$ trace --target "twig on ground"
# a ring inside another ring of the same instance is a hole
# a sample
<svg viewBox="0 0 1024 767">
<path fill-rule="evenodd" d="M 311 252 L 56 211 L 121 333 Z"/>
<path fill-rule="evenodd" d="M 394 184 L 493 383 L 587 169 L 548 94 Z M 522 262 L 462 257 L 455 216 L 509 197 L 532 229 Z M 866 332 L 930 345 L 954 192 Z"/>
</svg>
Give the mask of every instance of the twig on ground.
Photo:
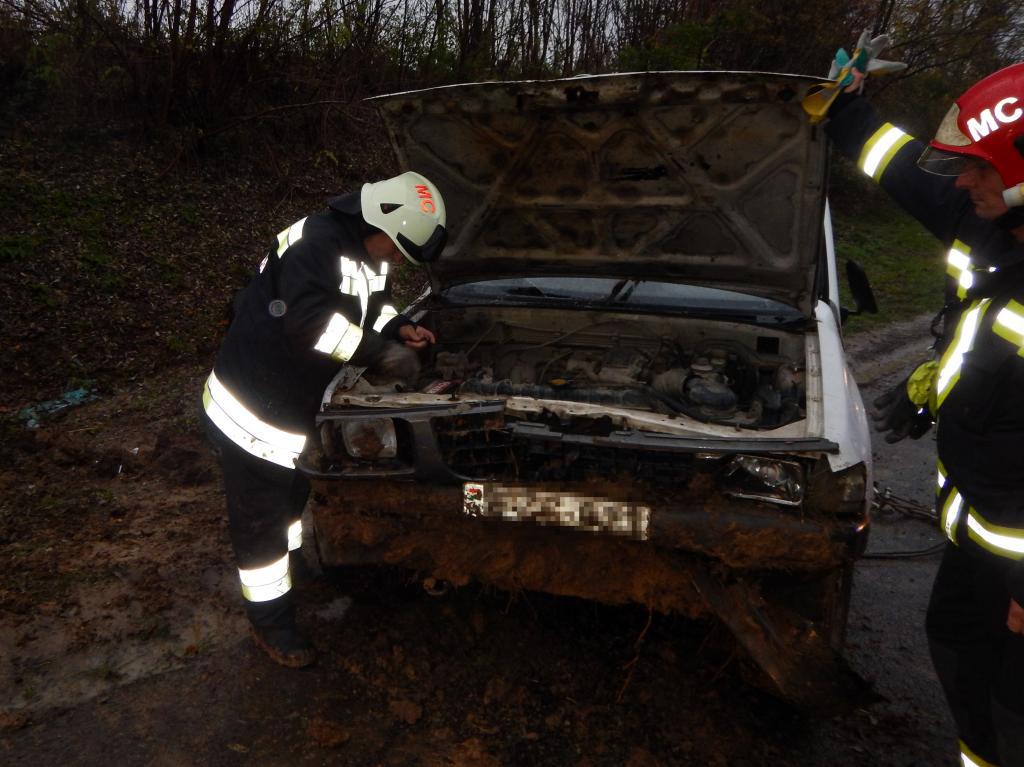
<svg viewBox="0 0 1024 767">
<path fill-rule="evenodd" d="M 724 671 L 730 666 L 737 656 L 738 649 L 737 647 L 733 647 L 732 651 L 724 663 L 714 671 L 709 681 L 709 686 L 714 684 Z"/>
<path fill-rule="evenodd" d="M 652 624 L 653 618 L 653 608 L 648 605 L 648 613 L 645 625 L 636 639 L 633 644 L 636 653 L 634 657 L 623 666 L 623 671 L 628 669 L 628 673 L 616 697 L 616 703 L 620 703 L 632 679 L 635 668 L 640 658 L 640 652 L 643 641 Z"/>
</svg>

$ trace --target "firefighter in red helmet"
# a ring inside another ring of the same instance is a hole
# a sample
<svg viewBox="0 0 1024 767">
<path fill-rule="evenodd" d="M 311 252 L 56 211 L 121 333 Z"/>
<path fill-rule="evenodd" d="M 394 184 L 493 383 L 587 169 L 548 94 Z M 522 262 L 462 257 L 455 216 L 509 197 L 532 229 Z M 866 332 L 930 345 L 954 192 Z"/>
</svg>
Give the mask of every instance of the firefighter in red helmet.
<svg viewBox="0 0 1024 767">
<path fill-rule="evenodd" d="M 928 146 L 880 118 L 860 94 L 866 74 L 887 63 L 870 61 L 885 45 L 862 38 L 870 54 L 845 71 L 849 83 L 828 109 L 826 129 L 836 146 L 947 246 L 948 291 L 941 332 L 930 359 L 893 390 L 876 400 L 876 425 L 891 443 L 907 436 L 920 437 L 935 423 L 938 457 L 936 497 L 941 530 L 948 540 L 928 604 L 926 627 L 933 663 L 958 729 L 961 762 L 965 765 L 1024 766 L 1024 312 L 1024 62 L 986 76 L 955 101 Z"/>
<path fill-rule="evenodd" d="M 1004 187 L 1001 191 L 1002 205 L 996 199 L 984 201 L 979 212 L 980 217 L 996 220 L 1008 215 L 1010 229 L 1015 228 L 1012 224 L 1024 225 L 1021 215 L 1024 210 L 1024 62 L 1001 70 L 980 81 L 957 100 L 947 113 L 928 148 L 923 152 L 918 162 L 921 168 L 937 175 L 961 177 L 974 171 L 997 173 Z"/>
</svg>

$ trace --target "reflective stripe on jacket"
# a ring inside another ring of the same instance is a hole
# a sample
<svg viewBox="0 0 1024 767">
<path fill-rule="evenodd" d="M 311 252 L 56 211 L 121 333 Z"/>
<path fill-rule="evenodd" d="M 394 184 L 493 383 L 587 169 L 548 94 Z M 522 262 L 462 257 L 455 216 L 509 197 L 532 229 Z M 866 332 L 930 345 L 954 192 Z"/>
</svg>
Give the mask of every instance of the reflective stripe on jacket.
<svg viewBox="0 0 1024 767">
<path fill-rule="evenodd" d="M 961 314 L 952 340 L 939 360 L 935 386 L 935 410 L 941 425 L 944 414 L 944 406 L 961 382 L 966 358 L 972 354 L 992 376 L 1005 369 L 1000 360 L 1024 357 L 1024 304 L 1006 296 L 973 300 Z M 948 538 L 959 545 L 969 541 L 993 555 L 1018 560 L 1024 558 L 1024 503 L 1007 496 L 1002 503 L 991 502 L 981 509 L 966 500 L 951 478 L 942 460 L 938 462 L 937 505 L 941 527 Z M 964 392 L 964 397 L 982 399 L 989 396 L 988 388 Z M 990 447 L 990 460 L 997 463 L 1002 457 Z M 1024 433 L 1016 442 L 1018 449 L 1024 448 Z M 959 446 L 946 444 L 945 453 Z M 1018 482 L 1024 483 L 1024 478 L 1016 478 Z M 1019 496 L 1024 497 L 1024 486 Z"/>
<path fill-rule="evenodd" d="M 312 427 L 325 388 L 343 363 L 369 365 L 389 340 L 397 340 L 399 327 L 412 322 L 398 313 L 391 301 L 388 263 L 373 264 L 364 249 L 359 216 L 332 209 L 303 218 L 280 233 L 269 248 L 256 274 L 236 300 L 236 313 L 222 345 L 204 394 L 204 406 L 211 419 L 227 437 L 251 454 L 290 469 Z"/>
</svg>

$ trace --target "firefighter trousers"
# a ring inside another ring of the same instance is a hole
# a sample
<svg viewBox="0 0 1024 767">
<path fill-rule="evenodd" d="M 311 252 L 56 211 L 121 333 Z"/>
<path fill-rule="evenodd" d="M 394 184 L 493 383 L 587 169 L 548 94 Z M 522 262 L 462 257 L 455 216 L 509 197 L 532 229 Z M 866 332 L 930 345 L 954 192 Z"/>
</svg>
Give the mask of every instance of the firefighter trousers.
<svg viewBox="0 0 1024 767">
<path fill-rule="evenodd" d="M 946 549 L 934 583 L 926 617 L 926 629 L 933 663 L 958 730 L 964 764 L 1024 767 L 1024 636 L 1010 632 L 1006 625 L 1010 599 L 1006 578 L 1010 561 L 967 554 L 951 542 Z"/>
<path fill-rule="evenodd" d="M 266 602 L 276 597 L 284 597 L 291 587 L 288 572 L 288 552 L 297 546 L 296 531 L 300 529 L 301 516 L 310 491 L 308 480 L 297 470 L 285 468 L 253 456 L 233 443 L 204 415 L 203 419 L 208 437 L 219 457 L 223 472 L 230 537 L 243 585 L 243 594 L 249 602 Z M 273 569 L 271 576 L 263 576 L 253 588 L 246 588 L 246 574 L 262 572 Z M 273 587 L 261 588 L 270 583 Z"/>
</svg>

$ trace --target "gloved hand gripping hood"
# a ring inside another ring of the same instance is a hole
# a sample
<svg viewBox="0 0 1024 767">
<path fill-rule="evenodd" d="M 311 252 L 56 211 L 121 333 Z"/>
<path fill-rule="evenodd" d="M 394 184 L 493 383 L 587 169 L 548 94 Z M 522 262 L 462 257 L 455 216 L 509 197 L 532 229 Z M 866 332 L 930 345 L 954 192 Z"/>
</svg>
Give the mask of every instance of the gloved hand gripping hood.
<svg viewBox="0 0 1024 767">
<path fill-rule="evenodd" d="M 540 275 L 578 275 L 669 280 L 736 290 L 779 300 L 811 314 L 825 194 L 826 142 L 823 132 L 809 124 L 799 105 L 804 92 L 819 78 L 760 73 L 714 72 L 667 72 L 592 76 L 546 81 L 476 83 L 395 94 L 374 99 L 385 120 L 402 166 L 424 174 L 440 187 L 448 209 L 449 244 L 440 261 L 430 266 L 433 287 L 486 278 Z"/>
</svg>

